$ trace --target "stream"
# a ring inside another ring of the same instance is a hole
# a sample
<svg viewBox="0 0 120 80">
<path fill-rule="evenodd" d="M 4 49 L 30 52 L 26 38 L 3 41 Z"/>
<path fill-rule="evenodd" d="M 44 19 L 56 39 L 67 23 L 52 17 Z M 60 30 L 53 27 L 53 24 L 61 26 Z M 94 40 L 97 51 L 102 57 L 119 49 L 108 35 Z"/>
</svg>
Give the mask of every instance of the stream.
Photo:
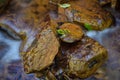
<svg viewBox="0 0 120 80">
<path fill-rule="evenodd" d="M 112 14 L 114 15 L 115 19 L 115 25 L 111 26 L 111 28 L 103 30 L 104 31 L 88 31 L 86 34 L 90 37 L 97 41 L 102 45 L 108 50 L 108 59 L 104 65 L 99 69 L 98 70 L 95 75 L 89 78 L 85 79 L 86 80 L 120 80 L 120 14 L 117 12 L 111 9 L 109 9 Z M 0 80 L 39 80 L 32 74 L 30 74 L 28 75 L 24 73 L 22 65 L 21 60 L 19 53 L 19 46 L 20 48 L 21 41 L 19 41 L 12 39 L 5 34 L 4 32 L 0 32 Z M 4 55 L 1 55 L 2 54 Z"/>
</svg>

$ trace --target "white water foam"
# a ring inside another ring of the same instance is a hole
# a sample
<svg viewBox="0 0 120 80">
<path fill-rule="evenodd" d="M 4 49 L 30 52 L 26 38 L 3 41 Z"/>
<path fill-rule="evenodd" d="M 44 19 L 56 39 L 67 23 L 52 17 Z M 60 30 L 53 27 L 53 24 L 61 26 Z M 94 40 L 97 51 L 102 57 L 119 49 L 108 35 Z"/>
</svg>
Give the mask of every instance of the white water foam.
<svg viewBox="0 0 120 80">
<path fill-rule="evenodd" d="M 6 35 L 4 33 L 0 32 L 0 42 L 2 42 L 9 46 L 9 48 L 7 48 L 7 52 L 5 53 L 0 54 L 2 55 L 3 54 L 4 55 L 0 60 L 1 63 L 8 63 L 16 60 L 20 60 L 19 51 L 19 49 L 21 42 L 22 41 L 14 40 Z M 1 45 L 1 47 L 2 47 L 2 46 Z"/>
</svg>

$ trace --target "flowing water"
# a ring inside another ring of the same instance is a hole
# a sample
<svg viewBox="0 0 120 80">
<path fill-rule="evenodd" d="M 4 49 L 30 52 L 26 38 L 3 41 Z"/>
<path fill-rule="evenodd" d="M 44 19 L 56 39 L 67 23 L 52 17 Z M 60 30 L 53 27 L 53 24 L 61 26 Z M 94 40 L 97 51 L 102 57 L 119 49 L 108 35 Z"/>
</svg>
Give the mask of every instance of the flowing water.
<svg viewBox="0 0 120 80">
<path fill-rule="evenodd" d="M 0 59 L 1 63 L 8 63 L 14 60 L 20 60 L 20 57 L 18 53 L 19 53 L 19 48 L 21 41 L 17 41 L 12 39 L 7 36 L 8 35 L 3 33 L 5 32 L 0 32 L 0 47 L 1 45 L 0 50 L 0 57 L 1 55 Z"/>
<path fill-rule="evenodd" d="M 109 9 L 115 17 L 115 25 L 111 26 L 111 28 L 103 30 L 104 31 L 90 31 L 86 33 L 88 36 L 94 39 L 100 43 L 102 45 L 108 50 L 108 59 L 104 65 L 96 72 L 95 77 L 91 77 L 84 80 L 120 80 L 120 14 L 117 12 L 113 10 Z M 4 32 L 0 32 L 0 80 L 37 80 L 33 74 L 27 75 L 24 73 L 23 68 L 23 67 L 20 60 L 21 60 L 19 53 L 19 47 L 21 43 L 21 41 L 17 40 L 15 40 L 11 38 L 6 34 Z"/>
<path fill-rule="evenodd" d="M 99 43 L 105 47 L 108 51 L 108 59 L 106 63 L 103 67 L 102 72 L 103 70 L 104 76 L 103 74 L 104 78 L 101 80 L 120 80 L 120 14 L 117 12 L 113 10 L 109 9 L 114 16 L 115 18 L 115 26 L 114 24 L 111 28 L 103 30 L 104 31 L 91 31 L 87 32 L 87 35 L 92 38 L 99 42 Z"/>
</svg>

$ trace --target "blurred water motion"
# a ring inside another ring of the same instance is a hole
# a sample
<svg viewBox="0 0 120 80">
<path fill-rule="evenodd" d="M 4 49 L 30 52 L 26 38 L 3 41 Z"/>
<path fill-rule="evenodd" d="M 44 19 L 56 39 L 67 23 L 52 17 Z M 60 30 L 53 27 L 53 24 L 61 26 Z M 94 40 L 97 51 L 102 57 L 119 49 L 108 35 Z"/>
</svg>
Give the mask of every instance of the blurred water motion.
<svg viewBox="0 0 120 80">
<path fill-rule="evenodd" d="M 99 80 L 120 80 L 120 26 L 118 26 L 118 27 L 105 30 L 100 32 L 92 31 L 87 33 L 88 35 L 89 36 L 101 43 L 108 51 L 108 59 L 106 63 L 106 64 L 103 65 L 101 71 L 103 72 L 99 74 L 99 73 L 98 71 L 98 75 L 102 75 L 100 74 L 104 75 L 100 78 L 104 78 Z"/>
<path fill-rule="evenodd" d="M 104 65 L 99 69 L 98 70 L 95 75 L 92 76 L 84 80 L 120 80 L 120 14 L 113 11 L 112 14 L 114 14 L 116 22 L 116 25 L 110 28 L 103 31 L 93 31 L 87 32 L 87 35 L 96 40 L 105 47 L 108 51 L 108 59 Z M 35 74 L 30 74 L 28 75 L 24 73 L 23 67 L 20 59 L 19 52 L 19 48 L 21 41 L 16 41 L 12 39 L 4 37 L 2 36 L 5 34 L 0 33 L 0 80 L 39 80 L 33 75 Z M 9 50 L 12 49 L 14 50 Z M 6 43 L 7 41 L 7 45 Z"/>
<path fill-rule="evenodd" d="M 20 60 L 21 60 L 20 57 L 19 52 L 19 48 L 21 41 L 15 40 L 11 38 L 5 33 L 1 31 L 0 32 L 0 80 L 37 80 L 34 76 L 33 74 L 29 75 L 27 75 L 24 73 L 22 64 Z"/>
<path fill-rule="evenodd" d="M 35 76 L 33 74 L 27 75 L 24 73 L 23 68 L 21 62 L 22 61 L 15 61 L 13 62 L 8 64 L 0 65 L 0 80 L 37 80 L 37 78 L 35 78 Z"/>
<path fill-rule="evenodd" d="M 0 62 L 3 63 L 7 63 L 12 61 L 13 60 L 20 60 L 19 52 L 19 48 L 21 41 L 15 40 L 10 37 L 4 32 L 0 31 Z"/>
<path fill-rule="evenodd" d="M 113 10 L 111 11 L 111 9 L 109 9 L 113 15 L 115 16 L 115 22 L 116 20 L 115 25 L 116 26 L 112 26 L 112 28 L 101 31 L 93 31 L 87 32 L 87 35 L 96 40 L 105 47 L 108 51 L 108 59 L 106 63 L 102 68 L 101 70 L 104 74 L 102 75 L 105 75 L 101 77 L 103 78 L 99 80 L 120 80 L 120 14 Z"/>
<path fill-rule="evenodd" d="M 84 80 L 120 80 L 120 26 L 119 26 L 117 27 L 116 27 L 109 29 L 99 32 L 91 31 L 93 32 L 88 32 L 88 35 L 98 41 L 106 48 L 107 48 L 109 54 L 108 61 L 96 72 L 95 76 L 90 77 L 90 78 Z M 8 58 L 9 60 L 9 62 L 6 60 L 2 60 L 4 58 L 1 58 L 2 64 L 1 62 L 0 66 L 0 80 L 39 80 L 32 74 L 28 75 L 24 73 L 22 64 L 21 63 L 20 58 L 18 56 L 19 54 L 18 53 L 11 55 L 15 58 L 11 59 L 10 60 L 9 57 Z M 8 54 L 4 54 L 6 55 L 0 55 L 0 57 L 3 56 L 8 56 L 10 55 Z M 0 45 L 1 47 L 2 45 L 2 44 Z M 7 47 L 9 48 L 8 45 Z M 6 62 L 3 62 L 4 61 Z M 13 62 L 10 62 L 11 61 Z"/>
</svg>

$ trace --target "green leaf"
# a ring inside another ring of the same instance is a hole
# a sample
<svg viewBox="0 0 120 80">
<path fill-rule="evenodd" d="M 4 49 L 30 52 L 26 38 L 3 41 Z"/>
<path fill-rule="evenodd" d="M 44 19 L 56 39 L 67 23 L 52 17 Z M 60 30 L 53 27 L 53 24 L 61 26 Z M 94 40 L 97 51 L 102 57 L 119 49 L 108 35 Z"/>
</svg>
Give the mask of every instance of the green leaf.
<svg viewBox="0 0 120 80">
<path fill-rule="evenodd" d="M 71 6 L 71 5 L 66 3 L 64 4 L 59 4 L 59 6 L 63 8 L 67 8 Z"/>
<path fill-rule="evenodd" d="M 70 31 L 66 29 L 58 29 L 57 32 L 58 34 L 62 35 L 66 34 L 71 32 Z"/>
<path fill-rule="evenodd" d="M 86 29 L 87 27 L 87 31 L 88 29 L 89 31 L 93 29 L 92 28 L 90 24 L 86 23 L 84 25 Z"/>
<path fill-rule="evenodd" d="M 58 34 L 63 35 L 65 34 L 64 30 L 60 29 L 58 29 L 57 32 Z"/>
</svg>

